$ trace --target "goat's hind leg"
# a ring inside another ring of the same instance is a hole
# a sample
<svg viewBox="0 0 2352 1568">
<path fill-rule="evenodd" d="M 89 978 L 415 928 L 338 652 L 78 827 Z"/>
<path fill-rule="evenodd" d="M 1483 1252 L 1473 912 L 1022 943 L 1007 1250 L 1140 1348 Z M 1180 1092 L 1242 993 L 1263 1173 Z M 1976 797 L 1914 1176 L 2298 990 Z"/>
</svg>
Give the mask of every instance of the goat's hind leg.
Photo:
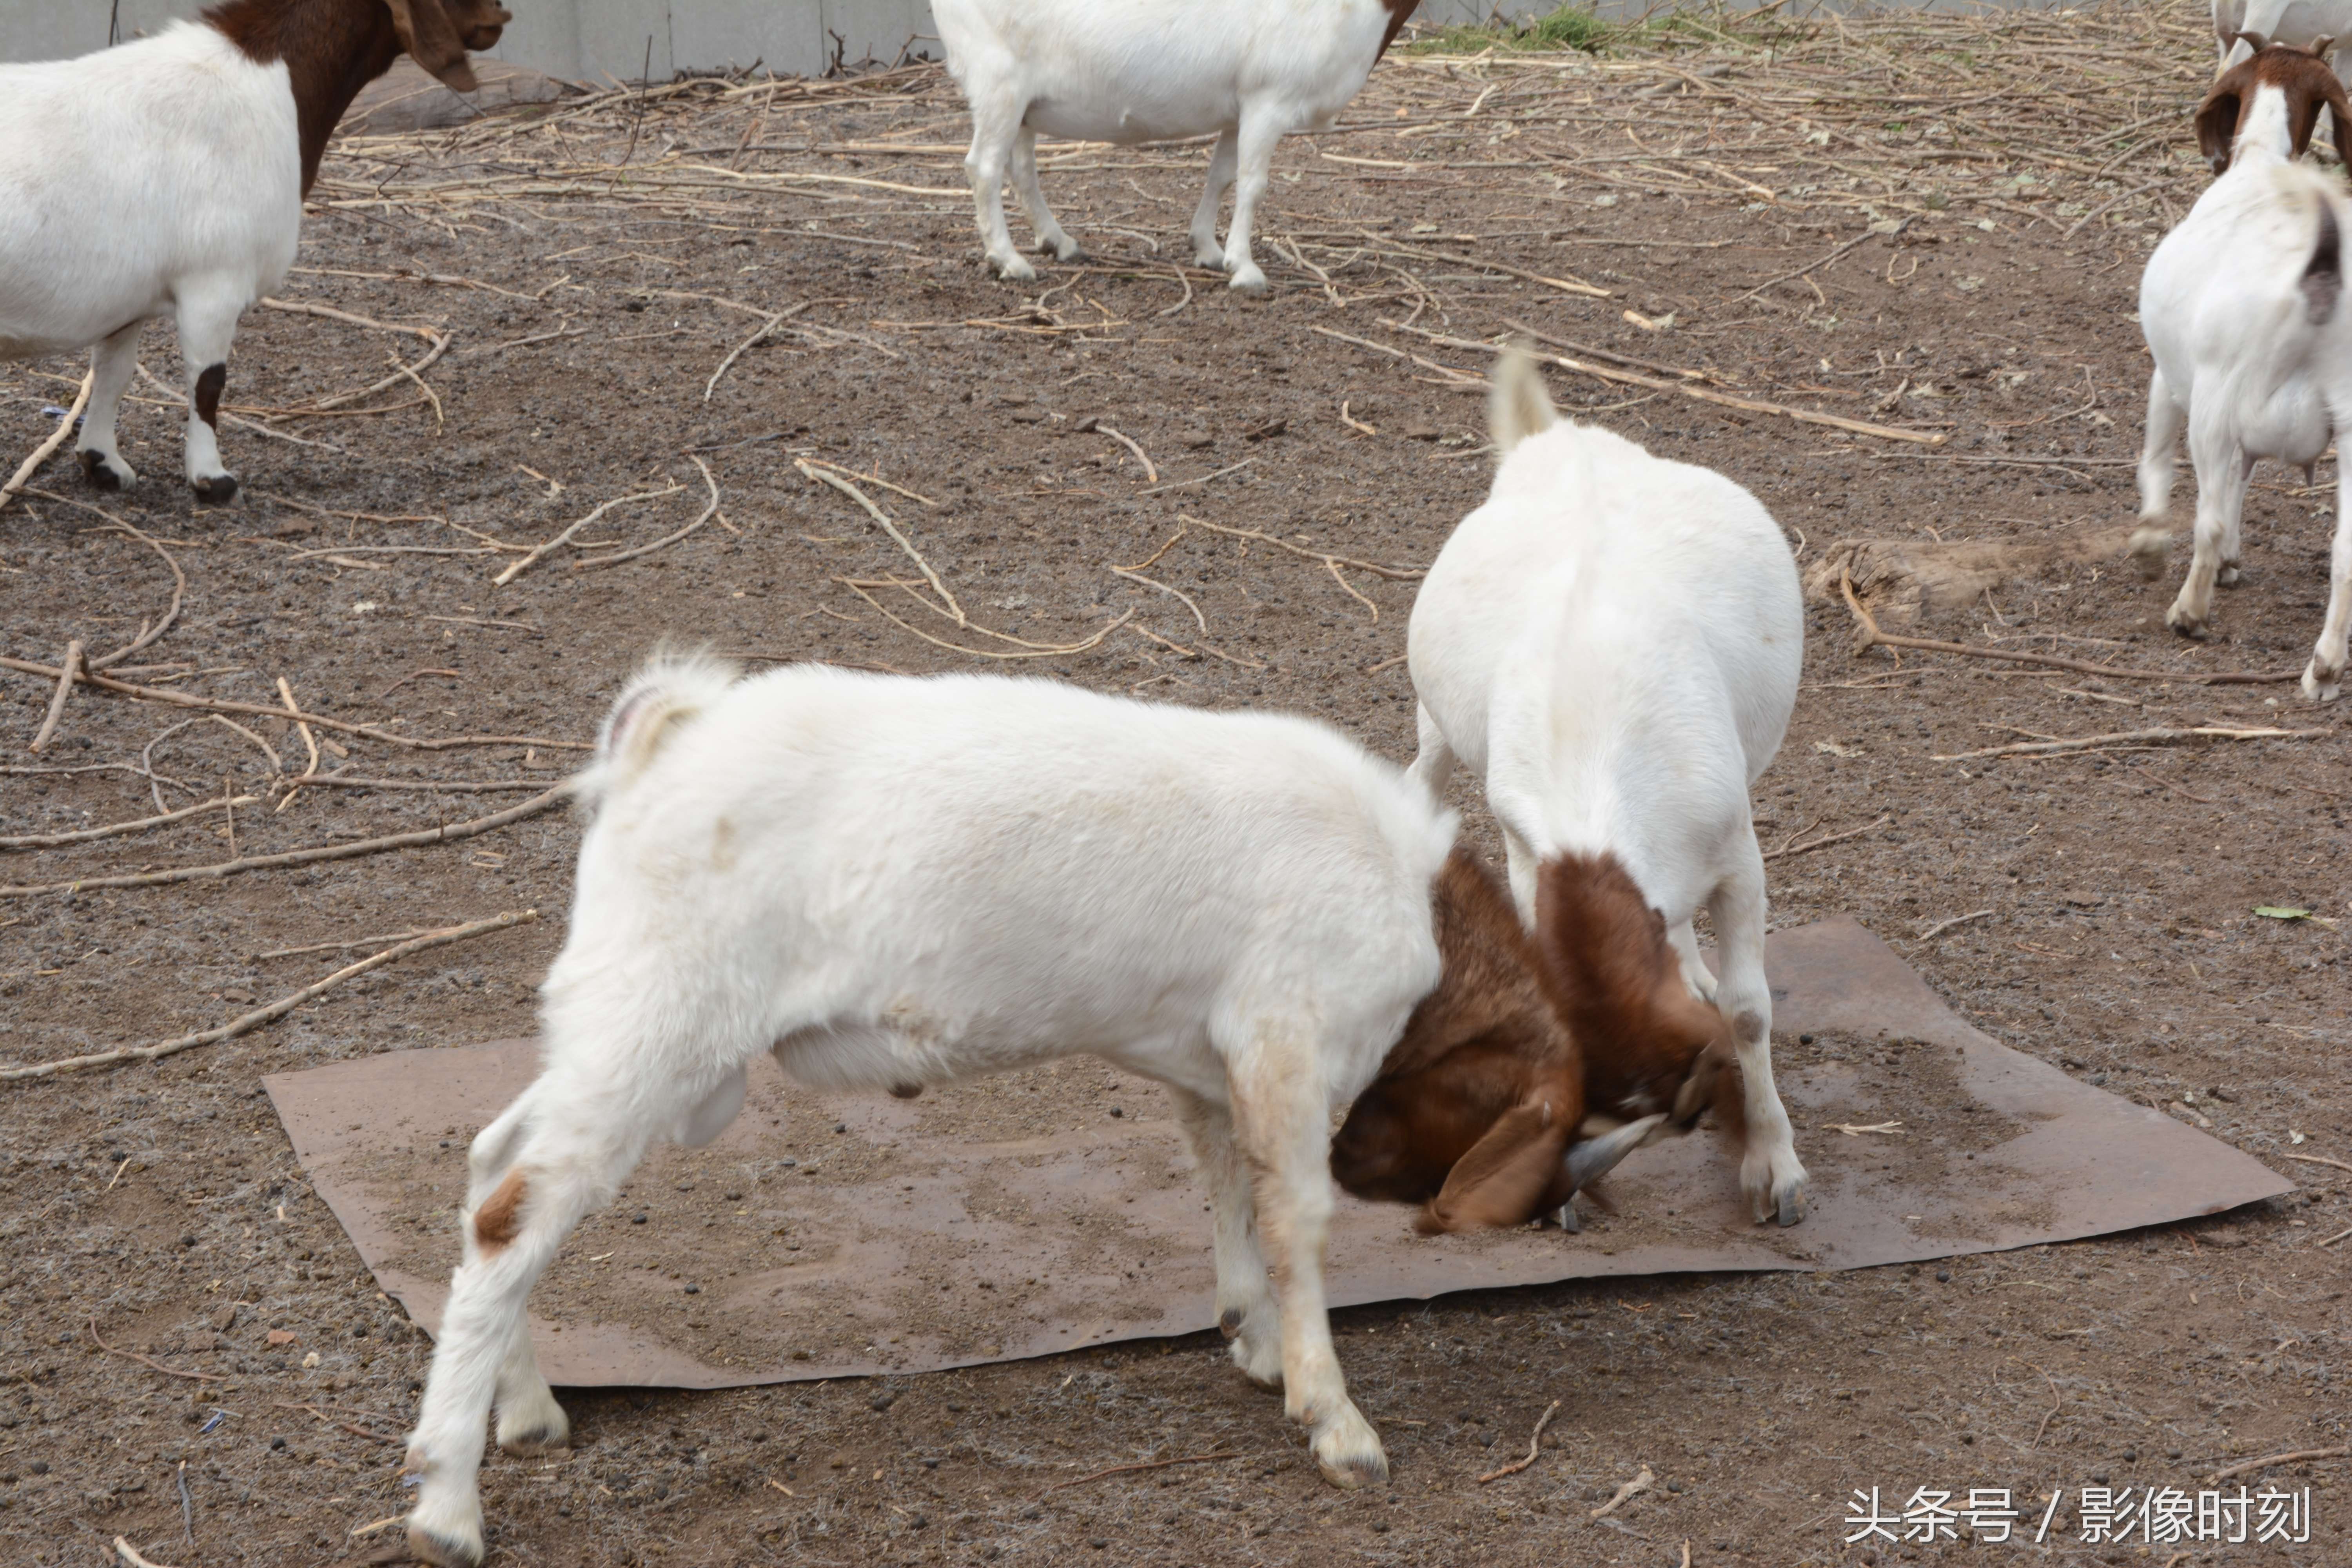
<svg viewBox="0 0 2352 1568">
<path fill-rule="evenodd" d="M 729 1087 L 656 1071 L 648 1058 L 644 1066 L 571 1063 L 544 1074 L 477 1142 L 473 1187 L 462 1221 L 464 1257 L 453 1280 L 404 1470 L 420 1489 L 407 1519 L 408 1550 L 421 1561 L 474 1568 L 485 1552 L 477 1479 L 492 1402 L 501 1406 L 500 1445 L 538 1448 L 568 1439 L 569 1427 L 530 1353 L 525 1308 L 530 1289 L 578 1220 L 617 1191 L 655 1135 L 696 1122 L 699 1108 Z M 625 1123 L 609 1120 L 615 1106 L 629 1108 Z"/>
<path fill-rule="evenodd" d="M 2249 468 L 2233 434 L 2219 415 L 2209 414 L 2201 404 L 2190 415 L 2189 448 L 2199 490 L 2192 559 L 2183 584 L 2167 615 L 2167 623 L 2185 637 L 2202 637 L 2210 616 L 2214 587 L 2224 561 L 2225 548 L 2235 537 L 2237 514 L 2242 510 Z"/>
<path fill-rule="evenodd" d="M 1261 294 L 1268 289 L 1267 279 L 1254 259 L 1252 244 L 1255 210 L 1268 188 L 1272 154 L 1286 127 L 1273 110 L 1244 104 L 1236 132 L 1236 168 L 1234 209 L 1221 261 L 1229 277 L 1229 289 L 1244 293 Z"/>
<path fill-rule="evenodd" d="M 1216 237 L 1216 221 L 1223 195 L 1235 178 L 1237 136 L 1235 129 L 1228 126 L 1220 132 L 1211 155 L 1204 189 L 1188 230 L 1198 266 L 1222 269 L 1224 256 Z"/>
<path fill-rule="evenodd" d="M 1329 1168 L 1329 1109 L 1317 1027 L 1294 1016 L 1260 1015 L 1217 1043 L 1227 1065 L 1236 1139 L 1249 1164 L 1259 1226 L 1274 1257 L 1273 1287 L 1281 1323 L 1283 1381 L 1287 1415 L 1310 1430 L 1312 1451 L 1326 1479 L 1345 1489 L 1386 1481 L 1389 1468 L 1379 1437 L 1349 1399 L 1330 1337 L 1323 1276 L 1324 1252 L 1335 1199 Z"/>
<path fill-rule="evenodd" d="M 1751 829 L 1735 853 L 1740 863 L 1717 889 L 1710 901 L 1721 971 L 1715 1000 L 1730 1027 L 1744 1082 L 1745 1147 L 1740 1172 L 1741 1186 L 1757 1222 L 1776 1219 L 1782 1226 L 1797 1224 L 1803 1216 L 1807 1173 L 1795 1150 L 1791 1124 L 1774 1081 L 1770 1041 L 1771 999 L 1763 960 L 1768 910 L 1763 862 Z"/>
<path fill-rule="evenodd" d="M 1279 1314 L 1258 1244 L 1249 1174 L 1236 1144 L 1231 1114 L 1225 1108 L 1171 1086 L 1171 1091 L 1210 1192 L 1213 1219 L 1213 1252 L 1219 1327 L 1229 1342 L 1234 1362 L 1250 1381 L 1263 1388 L 1277 1391 L 1282 1385 L 1282 1336 Z"/>
<path fill-rule="evenodd" d="M 2324 623 L 2300 686 L 2305 696 L 2314 700 L 2328 700 L 2338 697 L 2347 659 L 2347 641 L 2352 641 L 2352 501 L 2339 470 L 2337 521 L 2331 551 L 2330 592 Z"/>
<path fill-rule="evenodd" d="M 182 291 L 175 310 L 189 410 L 186 426 L 185 473 L 198 501 L 220 505 L 234 499 L 239 483 L 224 467 L 217 438 L 220 403 L 226 384 L 228 355 L 237 321 L 246 302 L 241 294 L 217 284 L 187 286 Z"/>
<path fill-rule="evenodd" d="M 2137 472 L 2139 503 L 2138 526 L 2130 538 L 2127 553 L 2142 578 L 2151 582 L 2162 575 L 2172 539 L 2168 521 L 2177 448 L 2188 411 L 2179 403 L 2160 369 L 2151 373 L 2144 444 Z"/>
<path fill-rule="evenodd" d="M 1427 792 L 1432 801 L 1442 806 L 1444 803 L 1447 785 L 1459 761 L 1441 726 L 1424 705 L 1416 705 L 1417 752 L 1406 773 Z"/>
<path fill-rule="evenodd" d="M 1036 237 L 1039 249 L 1066 263 L 1084 259 L 1081 246 L 1062 227 L 1045 200 L 1035 160 L 1035 131 L 1024 123 L 1021 128 L 1012 149 L 1011 168 L 1015 191 Z"/>
<path fill-rule="evenodd" d="M 121 402 L 136 371 L 139 337 L 146 322 L 136 320 L 103 340 L 93 349 L 91 388 L 76 448 L 76 457 L 89 483 L 101 491 L 112 492 L 131 489 L 136 482 L 137 476 L 119 450 L 118 418 Z"/>
<path fill-rule="evenodd" d="M 974 201 L 977 223 L 988 263 L 1006 280 L 1029 281 L 1036 278 L 1035 268 L 1017 251 L 1003 212 L 1003 185 L 1020 136 L 1027 106 L 1004 91 L 974 90 L 971 100 L 973 134 L 964 163 Z"/>
</svg>

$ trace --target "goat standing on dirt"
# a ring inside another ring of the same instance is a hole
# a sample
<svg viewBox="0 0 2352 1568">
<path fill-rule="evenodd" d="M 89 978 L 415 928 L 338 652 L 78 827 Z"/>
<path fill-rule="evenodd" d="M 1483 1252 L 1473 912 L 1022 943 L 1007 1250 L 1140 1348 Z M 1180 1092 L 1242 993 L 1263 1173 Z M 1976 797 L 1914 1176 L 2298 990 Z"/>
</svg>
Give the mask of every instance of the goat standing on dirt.
<svg viewBox="0 0 2352 1568">
<path fill-rule="evenodd" d="M 174 317 L 184 366 L 186 478 L 200 501 L 226 502 L 237 489 L 218 451 L 217 423 L 232 338 L 242 312 L 283 279 L 296 255 L 303 204 L 331 131 L 352 99 L 404 50 L 457 91 L 476 89 L 466 51 L 494 46 L 510 15 L 490 0 L 227 0 L 194 22 L 73 60 L 0 67 L 0 358 L 26 359 L 95 347 L 90 393 L 76 454 L 91 482 L 105 491 L 131 486 L 137 478 L 118 449 L 118 406 L 136 368 L 138 337 L 147 319 Z"/>
<path fill-rule="evenodd" d="M 1328 1331 L 1321 1261 L 1333 1200 L 1328 1116 L 1364 1089 L 1391 1055 L 1440 1058 L 1461 1037 L 1412 1041 L 1408 1029 L 1528 1028 L 1512 1010 L 1547 1006 L 1544 993 L 1460 952 L 1465 887 L 1448 859 L 1456 821 L 1394 768 L 1325 726 L 1303 719 L 1147 705 L 1048 682 L 967 676 L 896 679 L 802 665 L 738 682 L 729 666 L 691 659 L 650 666 L 622 692 L 577 791 L 596 813 L 582 844 L 570 933 L 541 989 L 542 1072 L 472 1143 L 462 1247 L 405 1468 L 421 1485 L 408 1524 L 409 1550 L 433 1563 L 475 1564 L 484 1552 L 477 1474 L 492 1404 L 501 1447 L 563 1444 L 569 1425 L 535 1364 L 523 1313 L 531 1286 L 580 1218 L 613 1197 L 656 1137 L 706 1145 L 739 1113 L 749 1059 L 769 1050 L 790 1078 L 836 1090 L 919 1087 L 1088 1052 L 1167 1085 L 1185 1123 L 1213 1199 L 1217 1308 L 1236 1363 L 1256 1384 L 1282 1388 L 1326 1478 L 1346 1487 L 1386 1479 L 1381 1440 L 1349 1400 Z M 1584 1148 L 1581 1074 L 1554 1074 L 1548 1123 L 1504 1130 L 1509 1153 L 1446 1184 L 1454 1213 L 1524 1221 L 1563 1169 L 1589 1180 L 1640 1135 Z"/>
<path fill-rule="evenodd" d="M 2218 70 L 2224 70 L 2247 59 L 2268 42 L 2302 47 L 2325 58 L 2333 52 L 2334 40 L 2352 37 L 2352 0 L 2213 0 L 2211 14 L 2220 53 Z"/>
<path fill-rule="evenodd" d="M 1008 172 L 1042 249 L 1066 262 L 1079 258 L 1080 247 L 1055 220 L 1039 186 L 1034 144 L 1037 133 L 1118 144 L 1216 134 L 1205 190 L 1191 224 L 1197 263 L 1227 271 L 1234 289 L 1255 293 L 1267 287 L 1250 247 L 1254 214 L 1266 189 L 1273 148 L 1286 132 L 1327 124 L 1356 94 L 1418 0 L 936 0 L 933 10 L 948 63 L 971 108 L 974 131 L 966 163 L 987 259 L 1004 279 L 1028 281 L 1037 275 L 1010 237 L 1002 191 Z M 1236 184 L 1232 223 L 1221 251 L 1214 234 L 1219 200 L 1227 184 Z"/>
<path fill-rule="evenodd" d="M 2308 148 L 2322 106 L 2329 110 L 2339 145 L 2352 128 L 2352 105 L 2325 58 L 2329 39 L 2306 52 L 2248 36 L 2257 52 L 2219 77 L 2196 117 L 2200 143 L 2219 176 L 2150 257 L 2140 289 L 2140 321 L 2153 360 L 2146 436 L 2137 472 L 2141 523 L 2130 547 L 2150 576 L 2162 570 L 2176 444 L 2185 425 L 2199 491 L 2191 564 L 2166 620 L 2184 636 L 2203 636 L 2211 616 L 2213 587 L 2240 581 L 2241 526 L 2249 479 L 2258 458 L 2273 458 L 2310 469 L 2337 430 L 2352 423 L 2352 329 L 2343 307 L 2345 239 L 2352 210 L 2336 179 L 2294 162 Z M 2352 614 L 2352 511 L 2340 485 L 2328 611 L 2301 686 L 2314 700 L 2338 693 Z"/>
<path fill-rule="evenodd" d="M 1779 526 L 1750 493 L 1713 471 L 1662 459 L 1606 430 L 1558 420 L 1532 360 L 1514 348 L 1499 362 L 1489 405 L 1493 440 L 1503 455 L 1488 500 L 1460 523 L 1432 565 L 1412 613 L 1407 650 L 1420 711 L 1415 776 L 1440 800 L 1457 759 L 1483 776 L 1488 805 L 1503 829 L 1513 893 L 1523 922 L 1604 929 L 1622 879 L 1663 919 L 1685 984 L 1728 1020 L 1744 1082 L 1746 1147 L 1739 1177 L 1756 1219 L 1801 1220 L 1805 1176 L 1770 1070 L 1770 1000 L 1763 963 L 1768 899 L 1748 792 L 1780 745 L 1801 674 L 1803 616 L 1795 564 Z M 1669 1108 L 1630 1089 L 1614 1102 L 1597 1089 L 1587 1113 L 1631 1121 Z M 1692 918 L 1703 905 L 1712 917 L 1723 973 L 1712 976 L 1698 953 Z M 1592 952 L 1591 942 L 1563 935 L 1553 949 Z M 1607 1059 L 1609 1044 L 1586 1040 L 1587 1058 Z"/>
</svg>

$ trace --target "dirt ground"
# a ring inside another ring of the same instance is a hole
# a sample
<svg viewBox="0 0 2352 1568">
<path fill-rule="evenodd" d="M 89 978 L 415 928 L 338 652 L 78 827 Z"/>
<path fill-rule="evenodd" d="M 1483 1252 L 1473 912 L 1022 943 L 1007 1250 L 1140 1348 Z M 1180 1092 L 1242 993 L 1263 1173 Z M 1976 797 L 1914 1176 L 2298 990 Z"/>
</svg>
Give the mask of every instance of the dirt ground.
<svg viewBox="0 0 2352 1568">
<path fill-rule="evenodd" d="M 248 314 L 233 364 L 225 447 L 247 493 L 226 510 L 191 505 L 172 410 L 151 399 L 124 415 L 137 492 L 101 498 L 58 460 L 0 518 L 0 649 L 52 668 L 72 638 L 102 658 L 185 597 L 164 635 L 107 670 L 126 682 L 352 722 L 374 735 L 79 689 L 37 757 L 53 679 L 7 674 L 0 818 L 16 837 L 118 823 L 239 792 L 254 803 L 82 844 L 0 851 L 0 1058 L 19 1064 L 166 1039 L 229 1021 L 404 934 L 526 908 L 541 920 L 401 958 L 223 1044 L 0 1088 L 0 1558 L 89 1564 L 121 1534 L 157 1563 L 338 1563 L 379 1551 L 429 1344 L 378 1292 L 296 1166 L 258 1079 L 340 1058 L 518 1035 L 561 934 L 577 827 L 555 811 L 455 842 L 153 886 L 20 890 L 468 822 L 530 798 L 572 766 L 624 673 L 659 639 L 916 672 L 999 666 L 1173 701 L 1315 713 L 1402 761 L 1413 744 L 1402 641 L 1413 584 L 1349 563 L 1424 564 L 1486 484 L 1478 347 L 1526 324 L 1580 361 L 1945 440 L 1931 446 L 1555 368 L 1559 402 L 1751 487 L 1811 563 L 1840 539 L 2032 542 L 2128 521 L 2145 367 L 2133 312 L 2139 263 L 2205 181 L 2187 121 L 2211 62 L 2200 10 L 2180 6 L 1649 37 L 1598 57 L 1391 58 L 1333 133 L 1285 142 L 1259 248 L 1275 292 L 1245 301 L 1181 261 L 1203 149 L 1048 149 L 1046 190 L 1097 260 L 1017 288 L 984 277 L 960 177 L 958 100 L 934 68 L 827 84 L 688 83 L 435 134 L 341 143 L 282 296 L 433 336 L 264 308 Z M 518 1563 L 1697 1563 L 2352 1562 L 2345 1376 L 2352 1105 L 2346 1085 L 2347 714 L 2281 684 L 2204 687 L 1928 654 L 1853 656 L 1843 605 L 1818 604 L 1790 738 L 1758 793 L 1778 925 L 1853 912 L 1985 1032 L 2263 1156 L 2303 1190 L 2241 1214 L 2088 1243 L 1830 1277 L 1674 1278 L 1453 1297 L 1337 1314 L 1349 1387 L 1389 1446 L 1391 1487 L 1340 1495 L 1211 1335 L 944 1374 L 703 1394 L 572 1391 L 572 1451 L 485 1467 L 493 1561 Z M 2108 562 L 2058 566 L 1890 630 L 2148 670 L 2300 670 L 2321 616 L 2332 488 L 2264 468 L 2249 510 L 2246 571 L 2203 646 L 2163 628 L 2170 592 Z M 2311 1488 L 2308 1544 L 2084 1541 L 2080 1488 Z M 1855 1488 L 1900 1510 L 1915 1491 L 2009 1488 L 2030 1535 L 2053 1489 L 2066 1492 L 2043 1545 L 1844 1540 Z M 939 1114 L 1097 1117 L 1165 1112 L 1093 1070 L 938 1092 Z M 1953 760 L 2009 741 L 2208 724 L 2294 729 L 2288 739 Z M 0 368 L 0 429 L 20 455 L 53 428 L 84 367 L 63 360 Z M 972 625 L 941 615 L 907 552 L 798 459 L 834 463 L 898 525 Z M 677 488 L 612 510 L 502 585 L 492 579 L 606 501 Z M 1536 1465 L 1482 1486 L 1555 1401 Z M 313 769 L 429 788 L 289 786 Z M 2208 1479 L 2246 1458 L 2318 1448 L 2336 1455 Z M 1045 1491 L 1103 1467 L 1210 1457 Z M 527 737 L 420 751 L 384 737 Z M 177 359 L 159 327 L 148 363 L 173 383 Z M 1645 1467 L 1655 1484 L 1594 1518 Z"/>
</svg>

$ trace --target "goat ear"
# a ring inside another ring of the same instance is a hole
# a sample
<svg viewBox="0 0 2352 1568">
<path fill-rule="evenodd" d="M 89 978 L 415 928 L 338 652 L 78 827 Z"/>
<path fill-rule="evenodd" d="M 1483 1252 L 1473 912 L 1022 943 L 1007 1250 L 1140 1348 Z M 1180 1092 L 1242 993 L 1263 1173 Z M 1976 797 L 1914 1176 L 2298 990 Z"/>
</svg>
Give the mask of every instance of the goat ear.
<svg viewBox="0 0 2352 1568">
<path fill-rule="evenodd" d="M 2326 100 L 2330 113 L 2332 140 L 2339 160 L 2352 165 L 2352 146 L 2347 146 L 2347 141 L 2352 141 L 2352 101 L 2347 101 L 2346 89 L 2331 69 L 2328 74 Z"/>
<path fill-rule="evenodd" d="M 2195 122 L 2200 146 L 2213 174 L 2218 176 L 2229 168 L 2241 110 L 2240 94 L 2232 88 L 2225 90 L 2219 84 L 2198 110 Z"/>
<path fill-rule="evenodd" d="M 443 0 L 384 0 L 402 45 L 419 65 L 456 92 L 476 92 L 479 85 L 468 61 L 463 40 Z"/>
<path fill-rule="evenodd" d="M 2309 46 L 2309 53 L 2315 58 L 2326 59 L 2335 47 L 2336 38 L 2331 36 L 2318 38 Z"/>
<path fill-rule="evenodd" d="M 1523 1223 L 1545 1207 L 1548 1195 L 1562 1183 L 1562 1161 L 1571 1126 L 1564 1110 L 1548 1101 L 1531 1101 L 1516 1107 L 1500 1116 L 1484 1137 L 1456 1162 L 1438 1195 L 1430 1201 L 1416 1223 L 1423 1235 L 1462 1231 L 1485 1226 L 1507 1226 Z M 1564 1193 L 1549 1206 L 1567 1201 Z"/>
<path fill-rule="evenodd" d="M 1507 346 L 1496 368 L 1488 403 L 1490 436 L 1500 455 L 1507 456 L 1520 442 L 1550 427 L 1558 417 L 1534 359 L 1523 339 Z"/>
</svg>

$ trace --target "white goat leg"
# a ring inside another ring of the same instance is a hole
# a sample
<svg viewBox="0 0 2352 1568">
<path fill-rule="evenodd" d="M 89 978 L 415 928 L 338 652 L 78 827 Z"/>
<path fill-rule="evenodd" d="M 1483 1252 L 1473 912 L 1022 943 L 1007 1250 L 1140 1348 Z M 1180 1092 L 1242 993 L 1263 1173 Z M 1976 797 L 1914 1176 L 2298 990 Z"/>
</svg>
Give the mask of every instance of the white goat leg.
<svg viewBox="0 0 2352 1568">
<path fill-rule="evenodd" d="M 1407 770 L 1408 776 L 1427 791 L 1433 802 L 1443 805 L 1447 786 L 1458 761 L 1440 725 L 1425 705 L 1416 704 L 1417 748 L 1415 759 Z"/>
<path fill-rule="evenodd" d="M 1257 1237 L 1250 1177 L 1235 1141 L 1231 1113 L 1223 1107 L 1173 1087 L 1170 1088 L 1210 1193 L 1213 1219 L 1213 1245 L 1219 1327 L 1230 1342 L 1234 1363 L 1252 1383 L 1271 1392 L 1283 1385 L 1283 1345 L 1280 1313 L 1274 1297 Z"/>
<path fill-rule="evenodd" d="M 973 137 L 965 163 L 987 261 L 1004 279 L 1032 281 L 1037 277 L 1034 266 L 1021 255 L 1012 237 L 1003 209 L 1003 187 L 1016 141 L 1022 133 L 1024 106 L 998 97 L 972 104 Z"/>
<path fill-rule="evenodd" d="M 1255 208 L 1266 194 L 1272 155 L 1286 128 L 1269 108 L 1244 103 L 1236 136 L 1236 171 L 1233 213 L 1222 258 L 1231 289 L 1250 294 L 1263 293 L 1268 287 L 1266 278 L 1253 258 L 1252 235 Z"/>
<path fill-rule="evenodd" d="M 2137 473 L 2139 500 L 2138 527 L 2130 539 L 2129 553 L 2143 578 L 2151 581 L 2162 574 L 2171 541 L 2168 519 L 2174 481 L 2178 442 L 2187 421 L 2188 408 L 2176 397 L 2160 369 L 2151 373 L 2144 446 Z"/>
<path fill-rule="evenodd" d="M 246 301 L 234 284 L 219 281 L 184 287 L 175 310 L 184 368 L 184 389 L 189 400 L 185 452 L 187 480 L 199 500 L 218 504 L 234 499 L 238 481 L 224 468 L 217 439 L 218 412 L 227 376 L 227 360 L 236 324 Z"/>
<path fill-rule="evenodd" d="M 1763 962 L 1768 910 L 1763 861 L 1751 830 L 1732 855 L 1740 864 L 1731 878 L 1717 889 L 1708 904 L 1718 941 L 1717 954 L 1722 968 L 1714 999 L 1731 1029 L 1745 1084 L 1747 1145 L 1741 1166 L 1741 1184 L 1755 1219 L 1791 1226 L 1802 1219 L 1807 1173 L 1795 1151 L 1790 1122 L 1773 1078 L 1770 1038 L 1771 998 Z"/>
<path fill-rule="evenodd" d="M 99 342 L 92 351 L 92 385 L 76 449 L 82 470 L 95 488 L 109 492 L 132 489 L 138 476 L 120 453 L 118 422 L 121 402 L 136 372 L 139 341 L 145 322 L 137 320 Z"/>
<path fill-rule="evenodd" d="M 2193 407 L 2189 424 L 2189 450 L 2199 490 L 2191 563 L 2186 578 L 2166 617 L 2169 626 L 2185 636 L 2202 637 L 2210 617 L 2214 587 L 2224 562 L 2225 544 L 2233 533 L 2235 514 L 2242 508 L 2248 467 L 2229 429 L 2219 398 L 2201 402 Z"/>
<path fill-rule="evenodd" d="M 1035 131 L 1024 123 L 1020 129 L 1012 150 L 1011 171 L 1014 188 L 1036 238 L 1038 248 L 1065 263 L 1083 260 L 1082 247 L 1060 225 L 1046 203 L 1040 184 L 1035 154 Z"/>
<path fill-rule="evenodd" d="M 1223 194 L 1234 182 L 1237 159 L 1235 129 L 1228 126 L 1219 132 L 1210 159 L 1203 192 L 1188 230 L 1198 266 L 1223 269 L 1225 257 L 1217 238 L 1216 223 Z"/>
<path fill-rule="evenodd" d="M 2314 700 L 2329 700 L 2338 697 L 2347 658 L 2347 638 L 2352 637 L 2352 501 L 2347 499 L 2339 468 L 2337 519 L 2331 552 L 2331 577 L 2330 593 L 2324 624 L 2300 685 L 2305 696 Z"/>
<path fill-rule="evenodd" d="M 1719 987 L 1717 976 L 1707 968 L 1700 952 L 1693 921 L 1686 920 L 1668 929 L 1668 942 L 1677 955 L 1685 983 L 1692 994 L 1700 1000 L 1711 1003 L 1717 1002 Z"/>
<path fill-rule="evenodd" d="M 1329 1109 L 1319 1062 L 1325 1055 L 1308 1025 L 1269 1015 L 1244 1025 L 1242 1038 L 1218 1040 L 1227 1062 L 1238 1142 L 1249 1161 L 1259 1226 L 1274 1255 L 1273 1288 L 1280 1315 L 1283 1384 L 1286 1415 L 1310 1431 L 1312 1450 L 1325 1478 L 1342 1489 L 1385 1482 L 1389 1466 L 1378 1436 L 1349 1398 L 1329 1333 L 1323 1273 L 1325 1246 L 1335 1205 L 1329 1166 Z"/>
</svg>

